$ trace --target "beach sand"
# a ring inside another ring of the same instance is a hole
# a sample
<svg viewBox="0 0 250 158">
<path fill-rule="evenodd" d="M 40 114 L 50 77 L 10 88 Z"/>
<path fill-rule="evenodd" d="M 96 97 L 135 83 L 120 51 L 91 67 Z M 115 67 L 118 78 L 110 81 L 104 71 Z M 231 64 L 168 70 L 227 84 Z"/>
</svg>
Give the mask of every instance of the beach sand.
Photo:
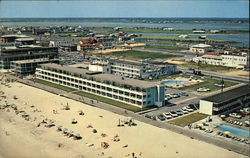
<svg viewBox="0 0 250 158">
<path fill-rule="evenodd" d="M 47 92 L 42 90 L 18 83 L 10 83 L 10 88 L 0 84 L 0 89 L 6 94 L 6 99 L 1 98 L 0 105 L 5 104 L 5 101 L 16 104 L 20 110 L 24 110 L 30 115 L 31 119 L 27 121 L 19 115 L 16 115 L 12 108 L 4 109 L 0 110 L 0 155 L 5 158 L 57 158 L 65 157 L 70 158 L 96 158 L 100 157 L 111 158 L 121 158 L 125 157 L 132 158 L 132 152 L 138 158 L 214 158 L 236 158 L 247 157 L 228 150 L 203 142 L 163 129 L 137 121 L 135 120 L 136 126 L 131 126 L 117 127 L 118 119 L 124 118 L 124 116 L 100 109 L 56 95 Z M 56 131 L 57 127 L 46 128 L 42 123 L 40 127 L 36 126 L 45 118 L 54 120 L 56 125 L 60 125 L 79 134 L 84 138 L 79 140 L 74 140 L 63 135 L 62 132 Z M 101 142 L 106 142 L 110 145 L 106 150 L 101 147 Z M 68 103 L 71 110 L 61 110 L 62 106 Z M 115 142 L 112 140 L 116 134 L 119 136 L 120 141 Z M 77 124 L 71 124 L 71 118 L 75 118 L 78 122 Z M 78 115 L 77 110 L 83 110 L 84 115 Z M 100 133 L 105 133 L 107 137 L 102 137 Z M 54 114 L 52 110 L 56 110 L 59 114 Z M 93 129 L 97 129 L 97 133 L 92 132 Z M 86 128 L 91 124 L 93 128 Z M 15 94 L 17 99 L 12 98 Z"/>
</svg>

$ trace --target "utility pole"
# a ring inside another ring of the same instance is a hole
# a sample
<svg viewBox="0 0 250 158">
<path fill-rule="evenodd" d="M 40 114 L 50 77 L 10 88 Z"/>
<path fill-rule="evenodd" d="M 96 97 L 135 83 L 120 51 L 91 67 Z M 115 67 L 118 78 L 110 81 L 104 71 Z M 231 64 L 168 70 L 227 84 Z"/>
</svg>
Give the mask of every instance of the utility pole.
<svg viewBox="0 0 250 158">
<path fill-rule="evenodd" d="M 222 77 L 221 79 L 221 93 L 223 93 L 224 85 L 224 81 Z"/>
</svg>

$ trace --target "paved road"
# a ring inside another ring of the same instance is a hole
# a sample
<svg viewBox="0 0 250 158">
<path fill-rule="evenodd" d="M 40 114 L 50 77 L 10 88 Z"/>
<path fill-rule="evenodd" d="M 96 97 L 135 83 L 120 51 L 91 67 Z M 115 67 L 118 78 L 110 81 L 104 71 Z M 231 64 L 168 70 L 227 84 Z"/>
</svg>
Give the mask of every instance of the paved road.
<svg viewBox="0 0 250 158">
<path fill-rule="evenodd" d="M 235 77 L 231 76 L 223 75 L 219 73 L 207 71 L 203 71 L 202 69 L 202 73 L 207 76 L 212 76 L 212 77 L 221 79 L 223 77 L 225 79 L 232 81 L 240 82 L 245 83 L 250 83 L 249 77 L 250 79 L 250 73 L 248 77 L 239 76 Z M 184 58 L 182 59 L 191 59 L 197 55 L 194 52 L 193 54 L 189 52 L 172 51 L 168 51 L 159 49 L 147 48 L 143 48 L 143 47 L 141 48 L 132 48 L 135 50 L 140 50 L 156 52 L 166 53 L 171 54 L 180 55 L 184 55 Z M 185 72 L 192 73 L 194 72 L 191 70 L 186 69 L 188 68 L 178 68 L 181 70 Z"/>
<path fill-rule="evenodd" d="M 249 156 L 249 150 L 248 145 L 238 144 L 228 141 L 223 140 L 216 137 L 212 137 L 202 134 L 196 133 L 191 130 L 186 129 L 176 126 L 169 124 L 151 120 L 144 117 L 133 112 L 127 111 L 129 112 L 125 112 L 125 110 L 102 102 L 93 101 L 90 99 L 76 95 L 71 93 L 67 93 L 61 90 L 37 83 L 35 83 L 31 81 L 20 79 L 10 75 L 7 75 L 7 77 L 14 79 L 19 82 L 24 84 L 38 88 L 56 94 L 61 95 L 68 98 L 81 102 L 82 102 L 91 106 L 97 107 L 115 113 L 125 116 L 133 117 L 136 120 L 146 123 L 150 124 L 157 127 L 166 129 L 190 137 L 190 139 L 195 139 L 199 140 L 227 149 L 231 151 Z"/>
<path fill-rule="evenodd" d="M 230 81 L 234 81 L 244 83 L 250 83 L 249 78 L 250 77 L 245 77 L 241 76 L 235 77 L 231 76 L 223 75 L 219 73 L 207 71 L 202 71 L 204 70 L 200 71 L 206 76 L 212 76 L 214 78 L 220 79 L 222 78 Z M 182 71 L 190 74 L 193 74 L 193 71 L 191 70 L 185 69 L 187 68 L 178 68 Z"/>
</svg>

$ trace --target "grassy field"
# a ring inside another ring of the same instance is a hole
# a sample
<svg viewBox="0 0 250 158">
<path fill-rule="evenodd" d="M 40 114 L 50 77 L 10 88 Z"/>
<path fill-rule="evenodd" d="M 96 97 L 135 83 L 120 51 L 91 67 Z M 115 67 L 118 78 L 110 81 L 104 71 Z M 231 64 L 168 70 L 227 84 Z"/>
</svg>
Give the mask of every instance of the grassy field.
<svg viewBox="0 0 250 158">
<path fill-rule="evenodd" d="M 74 92 L 74 94 L 75 94 L 89 98 L 95 100 L 109 104 L 115 106 L 128 110 L 135 112 L 140 112 L 138 111 L 145 110 L 138 107 L 128 104 L 117 101 L 104 97 L 99 96 L 85 92 L 81 91 L 77 91 L 79 92 Z"/>
<path fill-rule="evenodd" d="M 175 34 L 193 34 L 193 30 L 175 29 L 177 30 L 165 30 L 158 28 L 159 29 L 155 28 L 156 29 L 152 28 L 121 28 L 119 31 L 134 33 L 158 33 Z M 227 30 L 219 33 L 217 34 L 230 34 L 245 33 L 249 33 L 249 31 L 241 30 Z M 115 31 L 111 28 L 99 28 L 95 27 L 97 28 L 90 28 L 91 30 L 96 31 L 108 31 L 110 32 Z M 215 34 L 213 33 L 208 32 L 210 31 L 206 31 L 205 34 Z"/>
<path fill-rule="evenodd" d="M 220 84 L 221 82 L 221 80 L 209 78 L 204 78 L 204 80 L 203 78 L 204 82 L 196 84 L 191 86 L 179 88 L 182 90 L 194 92 L 197 92 L 197 89 L 203 87 L 209 88 L 210 90 L 209 92 L 211 92 L 216 91 L 221 89 L 221 87 L 214 85 L 216 84 Z M 225 87 L 223 88 L 227 88 L 235 85 L 239 83 L 236 82 L 226 81 L 224 79 L 224 83 Z M 208 92 L 198 92 L 201 93 L 208 93 Z"/>
<path fill-rule="evenodd" d="M 233 41 L 220 40 L 212 39 L 202 39 L 190 38 L 184 39 L 186 38 L 181 38 L 173 36 L 141 36 L 144 38 L 154 40 L 163 40 L 174 41 L 189 42 L 200 42 L 215 43 L 239 43 L 241 42 Z"/>
<path fill-rule="evenodd" d="M 104 55 L 110 56 L 117 57 L 124 59 L 133 60 L 139 60 L 148 58 L 155 59 L 167 59 L 169 58 L 182 57 L 179 55 L 166 54 L 155 52 L 141 51 L 129 50 L 128 51 L 124 51 L 118 52 L 108 53 Z"/>
<path fill-rule="evenodd" d="M 179 65 L 179 67 L 183 67 L 197 69 L 199 68 L 199 70 L 209 71 L 218 72 L 225 72 L 232 71 L 236 70 L 236 69 L 228 67 L 223 66 L 219 66 L 206 64 L 199 64 L 199 66 L 198 65 L 198 64 L 193 62 L 189 62 L 181 65 Z"/>
<path fill-rule="evenodd" d="M 154 106 L 145 108 L 141 108 L 128 104 L 117 101 L 107 98 L 99 96 L 85 92 L 81 91 L 78 91 L 73 93 L 76 94 L 80 96 L 82 96 L 95 100 L 109 104 L 115 106 L 128 110 L 135 112 L 139 112 L 140 111 L 149 109 L 154 108 L 155 108 Z M 46 81 L 39 79 L 31 79 L 31 81 L 32 81 L 49 86 L 55 88 L 68 92 L 70 92 L 78 90 L 79 89 L 75 89 L 64 86 L 57 84 Z"/>
<path fill-rule="evenodd" d="M 170 76 L 168 76 L 174 78 L 179 77 L 183 77 L 190 78 L 188 77 L 193 76 L 193 78 L 200 79 L 204 81 L 204 82 L 199 83 L 194 85 L 178 88 L 178 89 L 191 92 L 197 92 L 197 89 L 203 87 L 209 88 L 211 90 L 207 92 L 198 92 L 201 93 L 207 93 L 219 90 L 221 89 L 220 87 L 215 85 L 216 84 L 220 84 L 221 82 L 221 80 L 220 79 L 216 79 L 212 78 L 199 76 L 197 75 L 181 74 L 175 74 Z M 231 81 L 224 80 L 224 85 L 226 86 L 223 88 L 227 88 L 233 86 L 240 83 L 235 82 L 231 82 Z"/>
<path fill-rule="evenodd" d="M 187 50 L 187 48 L 185 47 L 183 47 L 175 45 L 161 45 L 157 44 L 155 45 L 148 45 L 144 47 L 147 48 L 151 48 L 158 49 L 173 50 Z"/>
<path fill-rule="evenodd" d="M 76 89 L 71 88 L 57 84 L 46 81 L 39 79 L 32 79 L 30 80 L 41 84 L 42 84 L 55 88 L 68 92 L 71 92 L 76 90 Z"/>
<path fill-rule="evenodd" d="M 168 121 L 168 123 L 183 127 L 184 127 L 190 124 L 198 121 L 203 119 L 207 117 L 209 115 L 198 113 L 194 113 L 192 114 L 178 118 L 177 118 L 173 120 Z"/>
</svg>

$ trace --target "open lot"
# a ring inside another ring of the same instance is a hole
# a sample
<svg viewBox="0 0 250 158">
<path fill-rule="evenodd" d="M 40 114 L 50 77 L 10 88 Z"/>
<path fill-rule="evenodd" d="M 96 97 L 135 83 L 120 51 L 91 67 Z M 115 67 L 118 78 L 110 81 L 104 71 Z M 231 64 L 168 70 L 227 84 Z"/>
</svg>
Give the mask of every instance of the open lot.
<svg viewBox="0 0 250 158">
<path fill-rule="evenodd" d="M 192 114 L 178 118 L 174 119 L 175 120 L 170 120 L 169 123 L 179 126 L 184 127 L 190 124 L 198 121 L 203 119 L 207 117 L 207 115 L 198 113 L 194 113 Z"/>
<path fill-rule="evenodd" d="M 141 51 L 130 50 L 128 51 L 115 52 L 106 54 L 104 55 L 116 57 L 124 59 L 133 60 L 138 60 L 150 58 L 151 59 L 166 59 L 170 58 L 181 57 L 180 55 L 166 54 L 161 53 L 157 52 Z"/>
<path fill-rule="evenodd" d="M 178 66 L 181 67 L 190 68 L 197 69 L 207 71 L 219 72 L 223 72 L 234 71 L 238 69 L 223 66 L 219 66 L 206 64 L 201 64 L 197 65 L 199 64 L 192 62 L 187 62 Z"/>
<path fill-rule="evenodd" d="M 221 87 L 215 84 L 220 84 L 221 82 L 221 80 L 207 77 L 203 76 L 194 75 L 184 74 L 175 74 L 170 76 L 165 80 L 172 78 L 181 77 L 190 78 L 192 76 L 193 79 L 200 79 L 204 81 L 205 82 L 202 82 L 192 85 L 179 88 L 177 89 L 181 90 L 195 93 L 200 94 L 206 94 L 211 92 L 216 91 L 221 89 Z M 224 80 L 224 88 L 226 88 L 239 84 L 238 82 L 235 82 Z M 211 89 L 209 91 L 205 92 L 197 92 L 197 89 L 204 87 Z"/>
</svg>

